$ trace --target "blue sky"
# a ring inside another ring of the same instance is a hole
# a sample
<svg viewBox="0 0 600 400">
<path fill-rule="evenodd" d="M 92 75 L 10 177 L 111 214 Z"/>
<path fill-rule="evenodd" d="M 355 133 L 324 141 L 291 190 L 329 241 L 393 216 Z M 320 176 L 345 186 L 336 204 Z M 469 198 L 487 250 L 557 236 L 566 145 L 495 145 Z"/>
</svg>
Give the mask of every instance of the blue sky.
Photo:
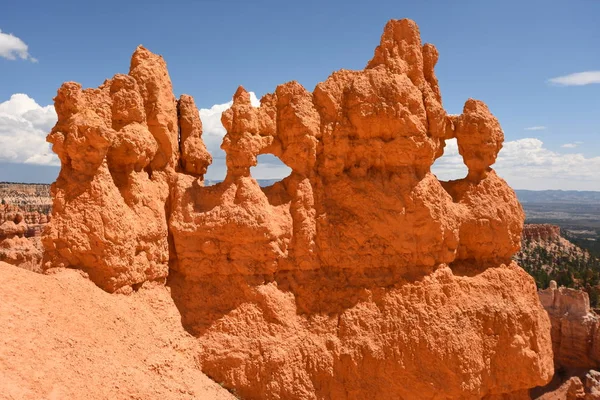
<svg viewBox="0 0 600 400">
<path fill-rule="evenodd" d="M 176 96 L 185 93 L 193 95 L 198 106 L 206 109 L 228 102 L 239 84 L 261 96 L 288 80 L 297 80 L 310 90 L 337 68 L 362 69 L 371 57 L 387 19 L 411 18 L 419 24 L 423 41 L 435 44 L 441 56 L 435 70 L 441 86 L 444 105 L 449 113 L 460 113 L 465 100 L 470 97 L 484 100 L 502 124 L 507 140 L 506 155 L 497 168 L 515 188 L 552 188 L 600 190 L 600 178 L 583 165 L 600 166 L 600 83 L 600 73 L 572 78 L 562 84 L 552 83 L 550 79 L 583 72 L 600 71 L 600 0 L 552 1 L 304 1 L 300 2 L 250 1 L 214 1 L 186 2 L 130 1 L 74 2 L 14 2 L 0 13 L 0 34 L 12 34 L 27 46 L 25 53 L 12 53 L 14 60 L 4 57 L 0 39 L 0 115 L 16 108 L 6 104 L 14 94 L 24 94 L 41 107 L 17 118 L 37 118 L 29 124 L 38 132 L 51 128 L 51 111 L 46 109 L 62 82 L 74 79 L 85 87 L 95 87 L 118 72 L 127 72 L 131 53 L 139 43 L 166 57 Z M 47 167 L 32 166 L 32 160 L 43 163 L 46 158 L 15 155 L 6 150 L 15 139 L 13 119 L 2 129 L 0 117 L 0 180 L 51 180 L 53 175 Z M 450 144 L 447 158 L 438 166 L 447 172 L 457 167 Z M 220 171 L 213 167 L 212 174 L 218 177 Z M 584 178 L 576 176 L 584 168 Z M 443 178 L 445 171 L 436 170 Z"/>
</svg>

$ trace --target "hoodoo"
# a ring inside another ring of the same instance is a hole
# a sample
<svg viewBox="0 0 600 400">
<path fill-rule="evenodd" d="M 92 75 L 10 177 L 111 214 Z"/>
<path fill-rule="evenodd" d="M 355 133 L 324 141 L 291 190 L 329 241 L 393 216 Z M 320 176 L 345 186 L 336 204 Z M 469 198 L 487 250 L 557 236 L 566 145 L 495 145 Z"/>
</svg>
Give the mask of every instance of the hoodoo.
<svg viewBox="0 0 600 400">
<path fill-rule="evenodd" d="M 196 358 L 205 374 L 247 399 L 493 398 L 500 395 L 525 396 L 529 388 L 547 383 L 554 374 L 549 320 L 538 299 L 533 279 L 510 259 L 519 247 L 525 216 L 513 190 L 491 168 L 505 139 L 499 123 L 482 101 L 467 99 L 462 115 L 448 115 L 444 109 L 434 69 L 439 53 L 432 44 L 422 45 L 417 24 L 407 19 L 388 22 L 373 58 L 362 71 L 338 70 L 311 92 L 294 81 L 279 86 L 253 108 L 248 91 L 240 86 L 222 120 L 227 132 L 221 144 L 227 155 L 227 177 L 221 184 L 205 187 L 202 178 L 212 160 L 202 140 L 202 126 L 192 97 L 174 98 L 165 60 L 140 46 L 133 55 L 129 75 L 117 75 L 96 89 L 83 89 L 77 83 L 64 83 L 55 99 L 58 122 L 48 137 L 61 161 L 61 174 L 52 187 L 53 214 L 45 235 L 45 268 L 67 267 L 83 269 L 94 283 L 109 292 L 129 293 L 147 281 L 167 282 L 185 328 L 200 345 Z M 469 171 L 464 179 L 442 182 L 429 170 L 436 159 L 443 156 L 446 139 L 457 138 L 459 150 Z M 261 188 L 250 172 L 260 154 L 274 154 L 292 170 L 291 175 L 270 187 Z"/>
</svg>

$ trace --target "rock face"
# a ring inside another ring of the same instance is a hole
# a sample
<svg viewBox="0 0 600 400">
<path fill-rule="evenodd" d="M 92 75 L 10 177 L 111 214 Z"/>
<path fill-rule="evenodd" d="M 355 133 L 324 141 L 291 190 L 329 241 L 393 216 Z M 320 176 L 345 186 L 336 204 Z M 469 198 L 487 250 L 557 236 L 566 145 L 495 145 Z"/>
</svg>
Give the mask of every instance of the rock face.
<svg viewBox="0 0 600 400">
<path fill-rule="evenodd" d="M 552 328 L 552 340 L 555 364 L 559 367 L 590 369 L 598 369 L 600 365 L 600 317 L 590 310 L 590 304 L 588 294 L 584 291 L 562 287 L 557 288 L 556 283 L 552 281 L 549 288 L 538 292 L 542 304 L 549 314 Z"/>
<path fill-rule="evenodd" d="M 164 60 L 140 46 L 133 55 L 129 75 L 119 74 L 96 89 L 82 90 L 80 85 L 70 82 L 61 86 L 55 99 L 58 121 L 48 138 L 62 163 L 60 175 L 52 187 L 54 219 L 44 240 L 46 251 L 45 267 L 68 266 L 80 268 L 87 272 L 96 284 L 108 291 L 125 290 L 149 280 L 163 281 L 168 274 L 169 250 L 167 221 L 170 206 L 169 187 L 179 163 L 179 119 L 193 122 L 181 125 L 189 129 L 188 138 L 184 145 L 191 141 L 198 143 L 200 126 L 194 125 L 192 116 L 186 114 L 193 103 L 189 98 L 183 99 L 183 113 L 178 117 L 178 109 Z M 185 153 L 186 169 L 201 170 L 200 151 L 189 150 Z"/>
<path fill-rule="evenodd" d="M 524 240 L 541 241 L 557 241 L 561 237 L 560 232 L 560 227 L 555 225 L 547 224 L 525 224 L 524 227 L 522 236 Z"/>
<path fill-rule="evenodd" d="M 353 399 L 376 398 L 490 398 L 511 393 L 522 396 L 528 388 L 546 383 L 553 374 L 549 321 L 539 303 L 533 280 L 510 259 L 519 248 L 524 215 L 513 190 L 491 169 L 504 140 L 500 125 L 483 103 L 469 98 L 460 116 L 446 114 L 434 70 L 438 55 L 434 45 L 422 45 L 417 25 L 409 20 L 389 21 L 374 56 L 363 71 L 337 71 L 311 93 L 296 82 L 288 82 L 262 98 L 260 107 L 251 106 L 249 93 L 240 86 L 222 120 L 227 132 L 222 145 L 228 157 L 225 182 L 205 188 L 202 177 L 211 160 L 201 139 L 201 124 L 191 96 L 174 99 L 164 60 L 140 47 L 134 54 L 129 75 L 117 75 L 97 89 L 82 90 L 76 83 L 64 83 L 55 100 L 59 121 L 48 137 L 62 162 L 61 174 L 53 187 L 53 218 L 44 240 L 47 268 L 66 266 L 84 269 L 96 284 L 108 291 L 129 291 L 146 281 L 167 278 L 184 325 L 202 347 L 197 356 L 205 373 L 246 398 Z M 463 180 L 440 182 L 429 170 L 449 138 L 456 138 L 469 174 Z M 250 172 L 260 154 L 274 154 L 293 170 L 289 178 L 261 190 Z"/>
<path fill-rule="evenodd" d="M 39 238 L 30 238 L 15 236 L 0 240 L 0 261 L 29 270 L 35 272 L 42 272 L 41 264 L 43 252 L 42 246 Z"/>
</svg>

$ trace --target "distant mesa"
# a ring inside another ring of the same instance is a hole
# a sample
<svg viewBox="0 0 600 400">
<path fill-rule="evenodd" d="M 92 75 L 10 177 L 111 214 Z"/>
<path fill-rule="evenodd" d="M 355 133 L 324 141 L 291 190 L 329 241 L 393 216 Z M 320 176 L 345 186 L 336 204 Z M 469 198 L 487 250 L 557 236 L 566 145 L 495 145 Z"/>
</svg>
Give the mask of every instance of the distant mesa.
<svg viewBox="0 0 600 400">
<path fill-rule="evenodd" d="M 525 224 L 522 235 L 525 240 L 548 241 L 555 241 L 559 240 L 560 236 L 560 227 L 555 225 L 547 224 Z"/>
</svg>

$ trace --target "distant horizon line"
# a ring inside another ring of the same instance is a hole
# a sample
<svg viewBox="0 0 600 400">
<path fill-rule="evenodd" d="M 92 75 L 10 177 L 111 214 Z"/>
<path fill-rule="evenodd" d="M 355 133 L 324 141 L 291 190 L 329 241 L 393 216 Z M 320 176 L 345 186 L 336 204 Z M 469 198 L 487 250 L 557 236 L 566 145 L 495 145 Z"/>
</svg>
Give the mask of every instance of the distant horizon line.
<svg viewBox="0 0 600 400">
<path fill-rule="evenodd" d="M 578 192 L 583 193 L 587 192 L 596 193 L 600 193 L 600 190 L 588 190 L 554 189 L 521 189 L 511 188 L 515 191 L 543 192 Z M 33 185 L 45 185 L 49 186 L 53 183 L 33 182 L 24 182 L 4 181 L 0 181 L 0 185 L 5 184 Z M 266 181 L 280 181 L 286 178 L 263 178 L 259 179 L 255 178 L 257 182 Z M 205 179 L 205 181 L 219 183 L 225 181 L 222 179 Z"/>
</svg>

